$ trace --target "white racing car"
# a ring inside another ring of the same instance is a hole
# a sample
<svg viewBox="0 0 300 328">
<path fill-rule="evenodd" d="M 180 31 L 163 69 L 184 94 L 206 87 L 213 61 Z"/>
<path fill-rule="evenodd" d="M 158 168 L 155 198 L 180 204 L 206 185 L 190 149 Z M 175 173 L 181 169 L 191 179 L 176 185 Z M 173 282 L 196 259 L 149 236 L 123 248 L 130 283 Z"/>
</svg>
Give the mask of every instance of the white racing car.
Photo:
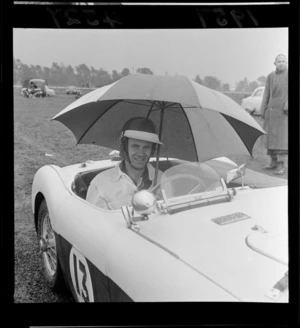
<svg viewBox="0 0 300 328">
<path fill-rule="evenodd" d="M 243 99 L 242 102 L 241 106 L 248 112 L 252 115 L 260 115 L 260 109 L 263 96 L 265 87 L 259 87 L 255 89 L 250 96 Z"/>
<path fill-rule="evenodd" d="M 159 167 L 163 172 L 161 182 L 151 193 L 147 191 L 138 192 L 134 197 L 132 206 L 124 206 L 118 210 L 104 210 L 85 201 L 87 189 L 92 178 L 98 173 L 116 165 L 116 160 L 91 161 L 61 168 L 55 165 L 48 165 L 39 169 L 34 178 L 32 189 L 32 208 L 38 236 L 45 278 L 54 291 L 59 291 L 67 285 L 78 302 L 157 301 L 199 301 L 288 302 L 288 256 L 287 181 L 239 167 L 226 158 L 219 158 L 201 163 L 173 159 L 160 158 Z M 155 158 L 150 160 L 155 165 Z"/>
</svg>

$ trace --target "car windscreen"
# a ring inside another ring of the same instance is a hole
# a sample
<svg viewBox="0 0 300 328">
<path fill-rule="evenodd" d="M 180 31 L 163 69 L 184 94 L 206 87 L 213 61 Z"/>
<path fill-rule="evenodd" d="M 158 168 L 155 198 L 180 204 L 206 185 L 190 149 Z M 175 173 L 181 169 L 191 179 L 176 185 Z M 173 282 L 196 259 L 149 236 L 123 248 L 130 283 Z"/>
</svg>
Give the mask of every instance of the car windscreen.
<svg viewBox="0 0 300 328">
<path fill-rule="evenodd" d="M 215 192 L 219 192 L 223 190 L 223 186 L 221 182 L 221 178 L 214 169 L 207 165 L 202 163 L 196 162 L 189 162 L 189 163 L 177 165 L 166 170 L 163 174 L 161 178 L 161 189 L 163 194 L 166 199 L 183 196 L 191 195 L 198 193 L 207 193 L 210 195 Z"/>
<path fill-rule="evenodd" d="M 244 185 L 253 186 L 259 188 L 265 188 L 279 186 L 283 186 L 287 185 L 287 180 L 282 178 L 277 177 L 268 175 L 251 169 L 246 164 L 246 168 L 244 178 Z M 233 164 L 214 159 L 206 162 L 205 163 L 214 169 L 218 174 L 222 178 L 226 181 L 226 176 L 227 172 L 238 167 Z M 239 178 L 233 181 L 233 185 L 231 184 L 230 186 L 242 186 L 242 180 L 243 179 Z"/>
</svg>

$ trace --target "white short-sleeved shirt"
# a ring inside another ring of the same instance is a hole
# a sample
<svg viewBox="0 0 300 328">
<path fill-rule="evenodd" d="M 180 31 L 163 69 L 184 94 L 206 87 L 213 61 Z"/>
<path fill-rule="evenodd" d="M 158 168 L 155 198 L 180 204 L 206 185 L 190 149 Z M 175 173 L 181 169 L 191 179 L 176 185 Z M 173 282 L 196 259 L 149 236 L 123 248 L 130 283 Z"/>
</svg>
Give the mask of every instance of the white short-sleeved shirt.
<svg viewBox="0 0 300 328">
<path fill-rule="evenodd" d="M 91 182 L 87 192 L 86 200 L 91 203 L 99 207 L 106 209 L 120 209 L 124 205 L 130 205 L 132 198 L 133 194 L 137 191 L 141 181 L 136 186 L 130 177 L 120 169 L 121 162 L 114 167 L 98 174 Z M 155 172 L 155 170 L 152 165 L 148 163 L 147 165 L 149 177 L 152 183 L 149 189 L 153 188 L 153 183 Z M 158 170 L 157 184 L 160 181 L 162 172 Z"/>
</svg>

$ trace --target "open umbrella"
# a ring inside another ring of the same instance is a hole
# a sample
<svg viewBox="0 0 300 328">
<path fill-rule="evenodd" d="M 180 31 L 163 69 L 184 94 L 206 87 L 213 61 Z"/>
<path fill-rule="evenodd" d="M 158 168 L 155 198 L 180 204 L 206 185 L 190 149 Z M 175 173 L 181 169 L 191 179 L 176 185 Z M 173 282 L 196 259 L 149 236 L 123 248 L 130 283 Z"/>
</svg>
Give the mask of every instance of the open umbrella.
<svg viewBox="0 0 300 328">
<path fill-rule="evenodd" d="M 135 116 L 148 117 L 155 122 L 159 130 L 160 140 L 165 144 L 157 151 L 161 156 L 178 158 L 193 161 L 203 161 L 222 156 L 251 154 L 254 144 L 259 136 L 265 133 L 258 123 L 233 100 L 221 93 L 203 86 L 184 76 L 160 76 L 141 74 L 133 74 L 125 77 L 112 84 L 97 89 L 83 96 L 72 103 L 54 117 L 53 120 L 59 121 L 69 128 L 76 137 L 77 143 L 86 144 L 95 144 L 118 150 L 120 132 L 125 121 Z"/>
</svg>

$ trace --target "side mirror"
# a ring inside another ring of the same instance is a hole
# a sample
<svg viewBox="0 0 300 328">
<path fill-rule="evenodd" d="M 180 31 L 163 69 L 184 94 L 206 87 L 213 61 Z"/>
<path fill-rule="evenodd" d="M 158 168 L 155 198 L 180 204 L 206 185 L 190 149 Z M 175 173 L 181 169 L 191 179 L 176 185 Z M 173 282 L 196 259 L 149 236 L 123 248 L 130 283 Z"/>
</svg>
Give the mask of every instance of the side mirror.
<svg viewBox="0 0 300 328">
<path fill-rule="evenodd" d="M 148 215 L 154 212 L 157 202 L 156 198 L 154 194 L 146 190 L 136 192 L 133 196 L 132 201 L 132 208 L 126 205 L 122 206 L 121 209 L 126 222 L 128 228 L 133 229 L 138 232 L 140 228 L 137 222 L 146 221 L 148 220 Z M 135 216 L 135 211 L 139 215 Z"/>
<path fill-rule="evenodd" d="M 243 180 L 246 170 L 245 165 L 247 164 L 245 163 L 236 168 L 231 170 L 226 173 L 226 182 L 227 184 L 234 180 L 235 180 L 241 177 L 242 179 L 242 188 L 244 185 L 244 180 Z"/>
</svg>

